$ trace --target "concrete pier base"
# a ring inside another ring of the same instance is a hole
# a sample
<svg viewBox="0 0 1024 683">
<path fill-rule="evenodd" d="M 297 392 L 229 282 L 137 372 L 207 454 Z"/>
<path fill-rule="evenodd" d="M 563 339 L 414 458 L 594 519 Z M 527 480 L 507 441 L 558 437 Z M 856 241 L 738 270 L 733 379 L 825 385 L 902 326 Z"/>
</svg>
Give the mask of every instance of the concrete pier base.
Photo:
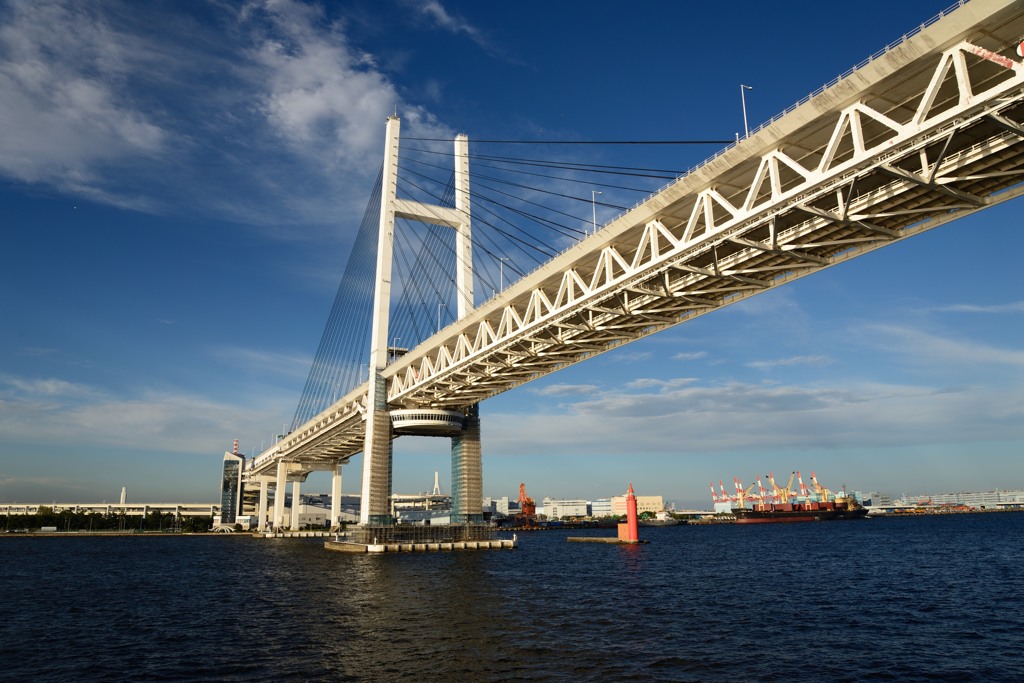
<svg viewBox="0 0 1024 683">
<path fill-rule="evenodd" d="M 327 550 L 339 552 L 370 553 L 399 553 L 465 550 L 514 549 L 518 547 L 517 537 L 512 539 L 500 539 L 473 541 L 413 543 L 376 543 L 366 544 L 340 540 L 327 540 L 324 545 Z"/>
<path fill-rule="evenodd" d="M 336 535 L 329 531 L 293 530 L 284 530 L 280 531 L 268 531 L 262 532 L 258 531 L 253 534 L 254 537 L 261 538 L 305 538 L 328 537 Z"/>
</svg>

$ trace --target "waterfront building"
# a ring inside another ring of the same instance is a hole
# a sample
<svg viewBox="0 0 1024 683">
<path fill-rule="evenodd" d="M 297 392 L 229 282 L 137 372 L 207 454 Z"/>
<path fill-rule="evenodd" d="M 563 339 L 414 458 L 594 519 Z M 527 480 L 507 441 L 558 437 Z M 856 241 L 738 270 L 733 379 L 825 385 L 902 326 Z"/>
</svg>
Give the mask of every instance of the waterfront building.
<svg viewBox="0 0 1024 683">
<path fill-rule="evenodd" d="M 975 492 L 935 493 L 915 495 L 904 494 L 902 504 L 907 505 L 915 505 L 922 504 L 934 506 L 963 506 L 981 509 L 1019 508 L 1024 506 L 1024 490 L 998 490 Z"/>
<path fill-rule="evenodd" d="M 483 500 L 483 509 L 484 513 L 490 512 L 493 517 L 506 517 L 510 516 L 510 511 L 512 503 L 508 496 L 498 498 L 489 498 L 485 497 Z"/>
<path fill-rule="evenodd" d="M 875 506 L 889 506 L 893 505 L 893 499 L 891 495 L 873 491 L 865 493 L 855 492 L 855 498 L 864 505 L 868 507 Z"/>
<path fill-rule="evenodd" d="M 242 476 L 245 460 L 244 456 L 235 453 L 225 452 L 224 456 L 221 482 L 220 513 L 218 520 L 219 525 L 234 525 L 238 516 L 242 514 L 242 499 L 243 491 Z"/>
<path fill-rule="evenodd" d="M 610 498 L 593 500 L 590 504 L 590 516 L 596 518 L 609 517 L 613 515 L 612 510 L 612 503 Z"/>
<path fill-rule="evenodd" d="M 580 518 L 588 516 L 588 512 L 587 501 L 582 499 L 553 499 L 545 497 L 543 501 L 544 514 L 550 519 Z"/>
<path fill-rule="evenodd" d="M 648 512 L 655 514 L 664 510 L 665 506 L 663 496 L 640 496 L 636 496 L 637 506 L 637 514 L 641 514 Z M 611 497 L 612 515 L 617 516 L 622 516 L 626 514 L 626 495 L 616 496 Z"/>
<path fill-rule="evenodd" d="M 178 502 L 166 503 L 143 502 L 133 503 L 111 503 L 104 501 L 100 503 L 62 503 L 58 502 L 44 503 L 0 504 L 0 515 L 32 515 L 39 514 L 41 508 L 47 508 L 57 514 L 67 511 L 88 514 L 95 513 L 107 516 L 115 515 L 136 516 L 145 516 L 154 512 L 165 514 L 170 513 L 178 517 L 210 517 L 217 520 L 221 511 L 217 503 L 182 503 Z"/>
</svg>

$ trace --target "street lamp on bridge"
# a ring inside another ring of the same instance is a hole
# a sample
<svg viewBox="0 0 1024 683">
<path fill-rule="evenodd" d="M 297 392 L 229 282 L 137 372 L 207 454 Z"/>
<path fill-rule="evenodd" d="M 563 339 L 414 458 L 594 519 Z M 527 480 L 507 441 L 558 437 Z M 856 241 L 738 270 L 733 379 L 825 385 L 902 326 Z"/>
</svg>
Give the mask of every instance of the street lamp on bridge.
<svg viewBox="0 0 1024 683">
<path fill-rule="evenodd" d="M 743 136 L 745 137 L 749 136 L 749 132 L 746 108 L 745 101 L 745 90 L 753 90 L 752 86 L 742 84 L 740 85 L 741 95 L 741 99 L 743 115 L 745 135 Z"/>
<path fill-rule="evenodd" d="M 510 257 L 498 257 L 499 263 L 499 292 L 503 291 L 503 266 L 504 262 L 510 260 Z"/>
<path fill-rule="evenodd" d="M 597 231 L 596 218 L 596 195 L 603 193 L 600 191 L 592 190 L 592 212 L 593 230 L 595 235 Z"/>
</svg>

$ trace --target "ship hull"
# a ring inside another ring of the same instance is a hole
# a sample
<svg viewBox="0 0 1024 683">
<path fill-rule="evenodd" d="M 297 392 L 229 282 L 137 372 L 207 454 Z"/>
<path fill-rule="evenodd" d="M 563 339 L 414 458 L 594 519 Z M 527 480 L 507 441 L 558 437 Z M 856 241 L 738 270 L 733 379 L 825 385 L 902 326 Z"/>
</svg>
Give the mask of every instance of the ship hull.
<svg viewBox="0 0 1024 683">
<path fill-rule="evenodd" d="M 853 509 L 777 510 L 733 509 L 736 524 L 769 523 L 786 523 L 843 520 L 862 519 L 867 516 L 867 509 L 858 507 Z"/>
</svg>

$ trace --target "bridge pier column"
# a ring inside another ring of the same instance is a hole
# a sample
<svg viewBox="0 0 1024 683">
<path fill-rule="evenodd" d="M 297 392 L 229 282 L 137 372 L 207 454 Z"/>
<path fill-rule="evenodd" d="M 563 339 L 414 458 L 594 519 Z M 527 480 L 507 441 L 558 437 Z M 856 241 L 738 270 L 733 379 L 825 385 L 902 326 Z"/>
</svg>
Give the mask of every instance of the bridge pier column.
<svg viewBox="0 0 1024 683">
<path fill-rule="evenodd" d="M 292 504 L 290 510 L 290 526 L 291 530 L 295 531 L 299 530 L 299 511 L 301 506 L 300 493 L 301 482 L 296 479 L 292 484 Z"/>
<path fill-rule="evenodd" d="M 460 434 L 452 438 L 452 524 L 468 524 L 483 523 L 482 500 L 482 457 L 479 406 L 475 404 L 469 408 L 464 429 Z"/>
<path fill-rule="evenodd" d="M 268 491 L 269 483 L 267 477 L 260 477 L 260 489 L 257 527 L 258 531 L 265 531 L 267 524 Z"/>
<path fill-rule="evenodd" d="M 338 462 L 332 474 L 331 517 L 330 527 L 335 528 L 340 526 L 340 518 L 342 487 L 342 465 Z"/>
<path fill-rule="evenodd" d="M 287 474 L 287 464 L 281 459 L 277 464 L 277 473 L 275 489 L 274 514 L 272 526 L 273 531 L 283 527 L 285 496 L 286 498 Z"/>
<path fill-rule="evenodd" d="M 369 393 L 369 402 L 371 406 L 368 411 L 363 456 L 363 475 L 361 499 L 360 521 L 361 525 L 389 525 L 393 523 L 390 507 L 390 499 L 392 487 L 392 437 L 390 412 L 386 408 L 386 391 L 384 378 L 376 372 Z"/>
</svg>

